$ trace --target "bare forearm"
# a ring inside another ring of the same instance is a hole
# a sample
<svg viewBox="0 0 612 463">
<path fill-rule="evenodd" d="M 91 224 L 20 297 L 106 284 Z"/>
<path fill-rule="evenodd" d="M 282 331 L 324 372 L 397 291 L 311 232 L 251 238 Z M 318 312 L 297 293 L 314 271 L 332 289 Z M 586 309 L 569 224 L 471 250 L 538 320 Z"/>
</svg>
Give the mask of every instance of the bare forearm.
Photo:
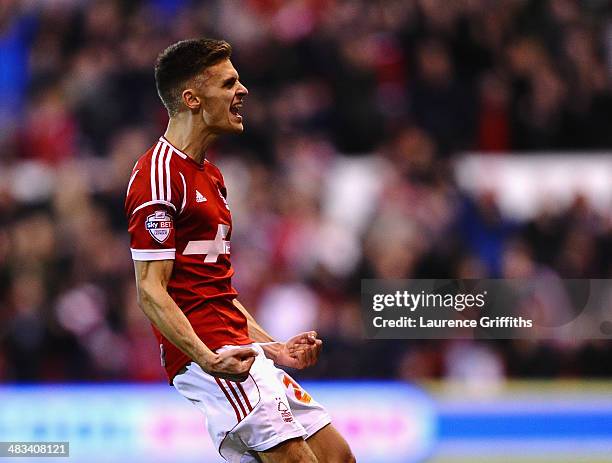
<svg viewBox="0 0 612 463">
<path fill-rule="evenodd" d="M 195 362 L 206 372 L 216 377 L 234 381 L 245 381 L 257 354 L 255 350 L 247 348 L 237 348 L 218 353 L 212 352 L 202 341 L 195 332 L 187 318 L 167 292 L 167 286 L 172 274 L 174 264 L 173 260 L 156 260 L 154 261 L 134 261 L 138 298 L 138 302 L 143 311 L 164 337 Z"/>
<path fill-rule="evenodd" d="M 164 289 L 160 286 L 159 288 L 140 288 L 140 298 L 139 302 L 142 309 L 149 319 L 162 334 L 166 338 L 191 359 L 202 365 L 206 363 L 214 354 L 200 339 L 184 314 Z"/>
<path fill-rule="evenodd" d="M 278 355 L 283 347 L 283 343 L 276 342 L 271 335 L 264 330 L 256 321 L 252 315 L 247 310 L 237 299 L 234 299 L 233 303 L 245 316 L 247 318 L 249 337 L 259 343 L 264 343 L 261 345 L 266 357 L 276 361 Z"/>
<path fill-rule="evenodd" d="M 249 336 L 255 341 L 259 343 L 264 352 L 265 356 L 277 364 L 295 368 L 304 368 L 315 364 L 317 360 L 322 344 L 321 340 L 316 339 L 317 334 L 315 331 L 305 332 L 297 335 L 285 342 L 278 342 L 257 323 L 254 318 L 240 303 L 236 298 L 232 303 L 245 315 L 248 324 Z"/>
<path fill-rule="evenodd" d="M 238 300 L 234 298 L 234 305 L 247 317 L 249 337 L 257 342 L 274 342 L 273 337 L 268 333 L 258 324 L 254 318 Z"/>
</svg>

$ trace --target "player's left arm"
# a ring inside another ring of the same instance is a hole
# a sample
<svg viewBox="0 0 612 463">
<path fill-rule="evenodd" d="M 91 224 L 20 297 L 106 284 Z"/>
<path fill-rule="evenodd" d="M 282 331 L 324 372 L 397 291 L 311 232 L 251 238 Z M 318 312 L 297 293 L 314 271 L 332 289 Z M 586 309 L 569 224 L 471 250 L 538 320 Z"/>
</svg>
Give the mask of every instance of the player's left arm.
<svg viewBox="0 0 612 463">
<path fill-rule="evenodd" d="M 275 364 L 292 368 L 301 369 L 314 365 L 317 361 L 322 347 L 322 340 L 318 339 L 316 331 L 310 331 L 298 334 L 285 342 L 278 342 L 258 324 L 254 318 L 238 300 L 234 299 L 234 305 L 247 317 L 249 335 L 255 342 L 262 343 L 261 346 L 266 356 L 274 361 Z"/>
</svg>

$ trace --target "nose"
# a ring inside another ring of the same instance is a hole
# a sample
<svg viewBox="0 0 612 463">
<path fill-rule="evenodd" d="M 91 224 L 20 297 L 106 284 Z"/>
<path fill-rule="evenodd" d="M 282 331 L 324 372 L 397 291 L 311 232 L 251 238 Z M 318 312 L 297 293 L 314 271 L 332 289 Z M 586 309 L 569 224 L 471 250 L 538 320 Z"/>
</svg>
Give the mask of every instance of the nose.
<svg viewBox="0 0 612 463">
<path fill-rule="evenodd" d="M 241 96 L 245 96 L 249 93 L 247 88 L 241 83 L 239 83 L 239 88 L 238 86 L 237 94 Z"/>
</svg>

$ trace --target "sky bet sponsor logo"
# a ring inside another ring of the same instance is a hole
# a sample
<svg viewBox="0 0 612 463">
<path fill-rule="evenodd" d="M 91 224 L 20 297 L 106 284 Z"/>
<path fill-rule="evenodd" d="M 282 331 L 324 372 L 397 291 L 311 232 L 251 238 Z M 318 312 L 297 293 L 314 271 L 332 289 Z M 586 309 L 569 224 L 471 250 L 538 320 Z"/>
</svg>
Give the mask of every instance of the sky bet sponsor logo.
<svg viewBox="0 0 612 463">
<path fill-rule="evenodd" d="M 154 239 L 160 243 L 165 242 L 168 238 L 173 227 L 172 218 L 164 211 L 160 210 L 150 215 L 146 218 L 145 225 L 146 228 Z"/>
</svg>

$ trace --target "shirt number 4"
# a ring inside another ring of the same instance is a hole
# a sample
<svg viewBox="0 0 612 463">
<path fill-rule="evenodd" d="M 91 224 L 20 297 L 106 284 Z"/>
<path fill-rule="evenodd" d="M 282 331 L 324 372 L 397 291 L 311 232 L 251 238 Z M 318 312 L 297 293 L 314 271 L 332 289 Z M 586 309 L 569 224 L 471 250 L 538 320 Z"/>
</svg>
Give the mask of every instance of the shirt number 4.
<svg viewBox="0 0 612 463">
<path fill-rule="evenodd" d="M 217 262 L 219 255 L 230 255 L 230 241 L 225 240 L 229 232 L 229 225 L 219 223 L 216 235 L 214 240 L 205 240 L 189 241 L 183 252 L 184 255 L 207 255 L 204 259 L 204 263 L 213 263 Z"/>
</svg>

